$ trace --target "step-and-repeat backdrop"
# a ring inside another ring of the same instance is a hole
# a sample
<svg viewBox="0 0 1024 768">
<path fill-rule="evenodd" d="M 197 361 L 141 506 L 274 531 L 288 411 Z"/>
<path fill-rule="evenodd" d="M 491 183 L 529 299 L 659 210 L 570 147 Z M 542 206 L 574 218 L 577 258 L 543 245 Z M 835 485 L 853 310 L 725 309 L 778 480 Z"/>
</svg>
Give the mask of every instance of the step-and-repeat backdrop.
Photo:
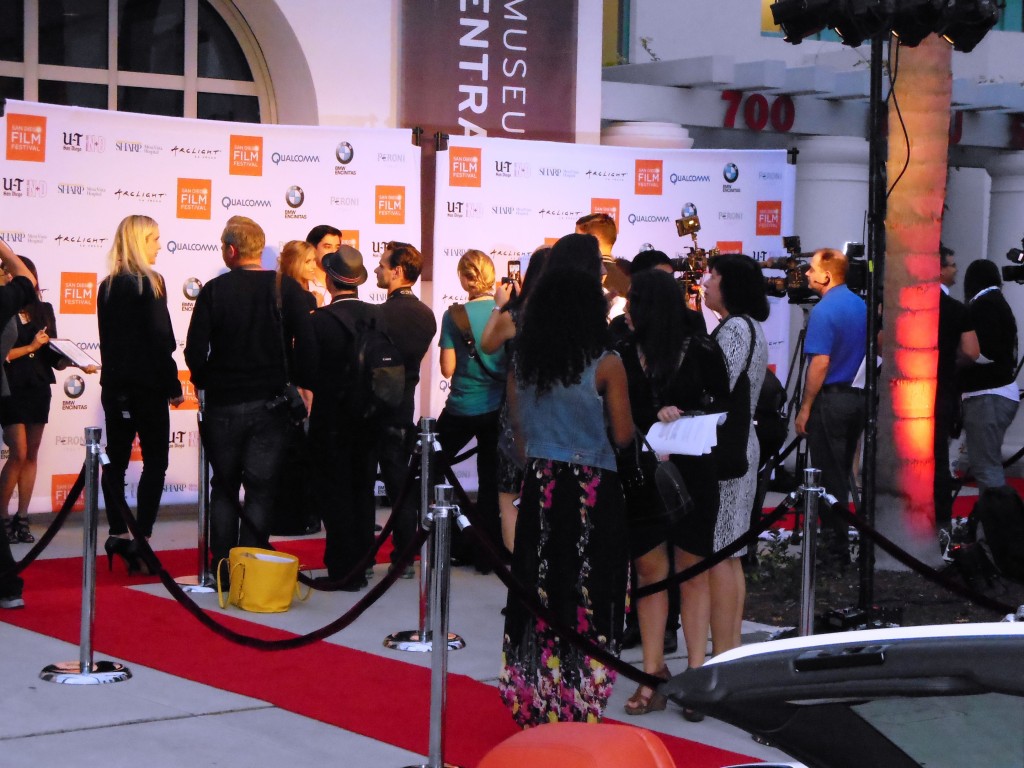
<svg viewBox="0 0 1024 768">
<path fill-rule="evenodd" d="M 612 253 L 631 260 L 639 251 L 653 246 L 673 257 L 686 255 L 694 240 L 678 236 L 675 222 L 684 214 L 697 214 L 701 227 L 696 237 L 699 248 L 746 253 L 760 260 L 785 255 L 780 237 L 792 234 L 795 166 L 787 164 L 786 151 L 716 150 L 667 150 L 598 146 L 453 136 L 447 151 L 438 153 L 433 290 L 435 311 L 439 317 L 450 304 L 467 300 L 456 273 L 458 260 L 467 249 L 475 248 L 491 255 L 499 277 L 506 274 L 509 260 L 520 260 L 524 275 L 532 251 L 574 231 L 577 219 L 593 212 L 607 212 L 618 224 L 618 238 Z M 764 327 L 769 343 L 769 362 L 784 381 L 787 374 L 790 308 L 784 300 L 772 299 L 772 313 Z M 449 382 L 441 377 L 436 352 L 432 370 L 431 411 L 437 415 L 443 406 Z M 475 473 L 467 461 L 456 472 L 472 485 Z M 718 323 L 716 316 L 704 309 L 709 331 Z"/>
<path fill-rule="evenodd" d="M 274 269 L 279 249 L 290 239 L 304 239 L 313 225 L 330 224 L 343 231 L 343 240 L 362 251 L 371 275 L 360 296 L 376 303 L 386 298 L 371 276 L 384 243 L 390 240 L 417 242 L 420 236 L 420 153 L 407 130 L 259 125 L 178 119 L 64 107 L 7 100 L 4 112 L 5 155 L 0 162 L 3 183 L 0 234 L 18 253 L 32 258 L 38 267 L 44 300 L 53 304 L 59 333 L 99 359 L 95 289 L 107 272 L 106 259 L 118 223 L 128 214 L 145 214 L 159 222 L 163 247 L 155 267 L 166 279 L 171 318 L 179 346 L 175 358 L 189 399 L 171 413 L 171 453 L 164 502 L 194 502 L 197 497 L 197 402 L 181 352 L 195 299 L 202 284 L 224 270 L 219 245 L 223 225 L 232 215 L 246 215 L 259 222 L 268 234 L 263 266 Z M 31 510 L 58 509 L 84 461 L 84 427 L 103 425 L 98 378 L 71 368 L 57 372 L 49 423 L 41 446 L 39 471 Z M 133 503 L 140 464 L 135 462 L 129 473 L 129 500 Z"/>
<path fill-rule="evenodd" d="M 171 457 L 164 497 L 167 502 L 193 502 L 197 496 L 197 403 L 181 353 L 195 297 L 203 283 L 223 270 L 218 239 L 226 219 L 239 213 L 262 224 L 269 238 L 263 265 L 272 269 L 283 243 L 302 238 L 318 223 L 341 228 L 344 241 L 361 250 L 371 272 L 387 240 L 420 241 L 420 150 L 411 144 L 411 131 L 240 124 L 167 118 L 8 101 L 3 119 L 6 148 L 0 166 L 3 183 L 0 236 L 38 265 L 44 299 L 54 305 L 59 333 L 97 358 L 96 288 L 107 272 L 106 258 L 116 226 L 125 215 L 142 213 L 160 222 L 163 247 L 155 266 L 166 278 L 172 322 L 180 345 L 175 355 L 189 400 L 171 413 Z M 615 255 L 630 258 L 649 244 L 673 256 L 684 256 L 693 240 L 677 236 L 675 222 L 684 209 L 700 216 L 699 247 L 749 253 L 760 259 L 782 255 L 781 236 L 792 232 L 795 171 L 782 151 L 656 150 L 452 136 L 448 150 L 438 154 L 433 305 L 438 318 L 451 303 L 465 300 L 455 270 L 460 255 L 470 247 L 492 254 L 499 276 L 506 273 L 508 260 L 520 259 L 524 273 L 532 250 L 573 231 L 576 219 L 591 212 L 608 212 L 619 225 Z M 84 456 L 84 427 L 103 424 L 98 378 L 72 368 L 58 373 L 31 510 L 57 509 L 77 474 Z M 771 360 L 781 377 L 786 377 L 789 307 L 779 301 L 766 325 Z M 443 407 L 448 383 L 439 374 L 437 348 L 432 349 L 427 410 L 436 417 Z M 386 298 L 370 279 L 360 296 L 376 303 Z M 129 472 L 129 498 L 133 503 L 139 464 Z M 458 473 L 474 488 L 475 475 L 464 465 Z"/>
</svg>

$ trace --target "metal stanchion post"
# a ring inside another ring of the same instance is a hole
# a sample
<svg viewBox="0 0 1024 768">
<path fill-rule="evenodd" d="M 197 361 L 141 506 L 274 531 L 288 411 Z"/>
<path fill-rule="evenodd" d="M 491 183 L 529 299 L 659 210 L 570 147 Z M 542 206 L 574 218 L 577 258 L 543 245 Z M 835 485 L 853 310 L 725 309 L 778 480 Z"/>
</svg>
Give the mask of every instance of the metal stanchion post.
<svg viewBox="0 0 1024 768">
<path fill-rule="evenodd" d="M 128 668 L 119 663 L 108 661 L 93 662 L 92 636 L 95 602 L 99 474 L 100 462 L 108 463 L 99 446 L 101 427 L 87 427 L 85 431 L 86 459 L 84 492 L 85 496 L 85 510 L 83 518 L 83 588 L 81 614 L 80 649 L 79 662 L 60 662 L 49 665 L 40 672 L 40 678 L 49 682 L 78 685 L 92 685 L 117 682 L 129 679 L 132 675 Z"/>
<path fill-rule="evenodd" d="M 815 566 L 819 496 L 823 490 L 820 486 L 821 470 L 814 468 L 804 468 L 804 484 L 800 487 L 804 497 L 803 544 L 801 582 L 801 603 L 799 636 L 808 636 L 813 634 L 815 591 Z"/>
<path fill-rule="evenodd" d="M 431 601 L 431 637 L 448 637 L 448 613 L 449 607 L 451 527 L 452 517 L 459 514 L 459 508 L 453 502 L 454 491 L 451 485 L 441 484 L 435 486 L 435 502 L 433 506 L 433 530 L 434 552 L 436 560 L 432 582 Z M 450 644 L 436 643 L 432 648 L 430 714 L 428 763 L 408 768 L 444 768 L 447 764 L 443 762 L 444 748 L 444 719 L 446 702 L 447 656 Z"/>
<path fill-rule="evenodd" d="M 175 581 L 184 591 L 191 593 L 211 593 L 216 591 L 214 575 L 210 572 L 209 559 L 209 464 L 202 441 L 200 439 L 198 458 L 198 481 L 199 488 L 197 510 L 198 533 L 197 540 L 198 569 L 196 576 L 186 576 Z M 199 404 L 198 421 L 202 423 L 205 413 L 205 393 L 201 389 L 197 393 Z"/>
<path fill-rule="evenodd" d="M 431 536 L 422 545 L 420 557 L 419 601 L 419 629 L 396 632 L 386 637 L 383 644 L 390 649 L 409 652 L 430 652 L 432 648 L 431 637 L 431 588 L 437 557 L 435 550 L 435 537 Z M 420 514 L 419 525 L 422 530 L 430 530 L 432 523 L 430 496 L 430 484 L 433 473 L 433 456 L 440 448 L 435 430 L 436 420 L 430 417 L 421 417 L 420 422 L 420 436 L 417 449 L 420 453 L 421 478 L 420 485 Z M 458 635 L 450 634 L 448 638 L 449 650 L 459 650 L 466 644 Z"/>
</svg>

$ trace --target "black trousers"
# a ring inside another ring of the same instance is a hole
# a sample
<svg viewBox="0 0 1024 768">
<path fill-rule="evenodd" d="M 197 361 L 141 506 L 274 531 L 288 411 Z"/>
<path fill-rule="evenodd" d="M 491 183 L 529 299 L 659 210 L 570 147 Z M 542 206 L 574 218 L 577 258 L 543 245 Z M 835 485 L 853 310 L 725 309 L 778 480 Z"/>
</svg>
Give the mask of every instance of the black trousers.
<svg viewBox="0 0 1024 768">
<path fill-rule="evenodd" d="M 106 453 L 110 463 L 103 470 L 108 479 L 103 488 L 110 535 L 126 534 L 128 528 L 117 510 L 125 503 L 125 477 L 134 440 L 138 434 L 142 455 L 143 467 L 137 490 L 137 518 L 141 534 L 151 536 L 161 501 L 168 462 L 169 444 L 169 413 L 168 398 L 158 393 L 142 390 L 118 390 L 105 387 L 101 395 L 101 402 L 104 409 L 107 441 Z"/>
<path fill-rule="evenodd" d="M 814 401 L 809 419 L 807 441 L 812 465 L 820 469 L 822 485 L 844 505 L 850 500 L 850 478 L 858 439 L 864 427 L 864 397 L 861 390 L 846 392 L 821 392 Z M 823 506 L 821 510 L 822 528 L 827 538 L 829 530 L 836 538 L 836 548 L 842 547 L 845 552 L 847 537 L 847 523 Z"/>
<path fill-rule="evenodd" d="M 316 470 L 313 486 L 317 510 L 325 527 L 325 547 L 324 560 L 330 579 L 341 579 L 349 575 L 374 544 L 374 485 L 376 476 L 375 425 L 352 421 L 336 426 L 329 420 L 318 419 L 315 411 L 310 426 L 310 438 Z M 364 579 L 362 573 L 353 574 L 353 581 Z"/>
<path fill-rule="evenodd" d="M 381 476 L 388 496 L 391 502 L 394 519 L 392 561 L 396 559 L 414 537 L 416 531 L 420 500 L 420 485 L 416 481 L 407 487 L 407 479 L 410 472 L 410 461 L 417 431 L 413 426 L 383 425 L 378 432 L 376 446 Z M 407 490 L 400 506 L 396 506 L 404 487 Z M 413 467 L 412 473 L 418 475 L 418 467 Z"/>
<path fill-rule="evenodd" d="M 476 464 L 478 479 L 478 492 L 474 522 L 482 528 L 496 546 L 502 547 L 498 501 L 497 463 L 497 444 L 499 432 L 499 411 L 475 416 L 454 415 L 444 408 L 437 421 L 437 429 L 445 461 L 449 462 L 475 437 L 477 444 Z M 468 560 L 468 553 L 458 534 L 453 537 L 453 556 L 461 560 Z M 483 566 L 484 562 L 477 557 L 477 566 Z"/>
</svg>

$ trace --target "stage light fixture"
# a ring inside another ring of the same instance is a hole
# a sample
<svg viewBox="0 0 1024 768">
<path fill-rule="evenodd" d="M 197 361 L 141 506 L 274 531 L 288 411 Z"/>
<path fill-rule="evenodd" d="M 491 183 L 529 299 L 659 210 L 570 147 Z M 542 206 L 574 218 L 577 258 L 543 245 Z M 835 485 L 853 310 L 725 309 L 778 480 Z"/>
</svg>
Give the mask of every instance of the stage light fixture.
<svg viewBox="0 0 1024 768">
<path fill-rule="evenodd" d="M 900 44 L 909 47 L 916 47 L 927 37 L 938 29 L 946 3 L 945 0 L 895 0 L 895 9 L 892 21 L 892 34 L 898 38 Z"/>
<path fill-rule="evenodd" d="M 841 0 L 836 11 L 832 14 L 830 25 L 842 40 L 843 44 L 853 47 L 857 47 L 888 29 L 895 7 L 895 0 Z"/>
<path fill-rule="evenodd" d="M 772 4 L 771 9 L 774 21 L 784 31 L 784 41 L 794 44 L 799 44 L 804 38 L 819 33 L 828 26 L 828 17 L 831 4 L 830 0 L 778 0 Z"/>
<path fill-rule="evenodd" d="M 936 31 L 950 43 L 956 51 L 971 52 L 981 40 L 998 22 L 999 14 L 998 4 L 993 0 L 950 0 L 946 8 L 939 26 Z"/>
</svg>

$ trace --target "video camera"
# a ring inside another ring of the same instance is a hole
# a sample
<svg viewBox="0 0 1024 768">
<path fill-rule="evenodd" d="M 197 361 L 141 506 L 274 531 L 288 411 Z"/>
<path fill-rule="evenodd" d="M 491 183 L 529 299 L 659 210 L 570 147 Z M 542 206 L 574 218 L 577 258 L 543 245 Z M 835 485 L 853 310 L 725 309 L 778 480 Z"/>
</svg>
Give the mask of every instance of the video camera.
<svg viewBox="0 0 1024 768">
<path fill-rule="evenodd" d="M 769 296 L 780 297 L 787 296 L 790 304 L 806 304 L 816 302 L 819 296 L 810 288 L 807 272 L 813 254 L 801 252 L 800 236 L 783 236 L 783 247 L 790 255 L 767 260 L 757 263 L 762 268 L 782 270 L 786 273 L 784 277 L 764 277 L 766 292 Z M 864 244 L 851 242 L 846 244 L 844 252 L 848 262 L 846 284 L 849 289 L 860 295 L 866 295 L 867 287 L 867 265 Z"/>
<path fill-rule="evenodd" d="M 1005 257 L 1010 261 L 1015 265 L 1002 267 L 1002 280 L 1024 284 L 1024 249 L 1024 238 L 1022 238 L 1021 244 L 1023 248 L 1010 248 Z"/>
</svg>

